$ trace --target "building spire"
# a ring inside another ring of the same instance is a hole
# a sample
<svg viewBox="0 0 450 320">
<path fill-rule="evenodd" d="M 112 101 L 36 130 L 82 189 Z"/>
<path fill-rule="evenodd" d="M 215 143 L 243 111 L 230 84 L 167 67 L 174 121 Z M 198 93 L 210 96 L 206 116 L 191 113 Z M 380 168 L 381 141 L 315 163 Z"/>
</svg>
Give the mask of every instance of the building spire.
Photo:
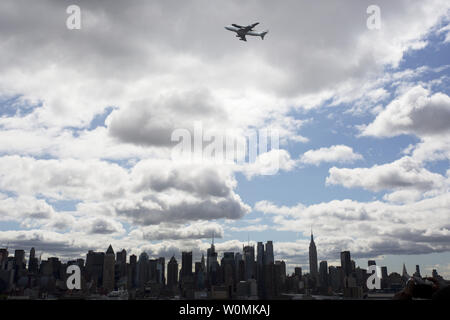
<svg viewBox="0 0 450 320">
<path fill-rule="evenodd" d="M 314 242 L 313 235 L 312 225 L 311 227 L 311 242 Z"/>
</svg>

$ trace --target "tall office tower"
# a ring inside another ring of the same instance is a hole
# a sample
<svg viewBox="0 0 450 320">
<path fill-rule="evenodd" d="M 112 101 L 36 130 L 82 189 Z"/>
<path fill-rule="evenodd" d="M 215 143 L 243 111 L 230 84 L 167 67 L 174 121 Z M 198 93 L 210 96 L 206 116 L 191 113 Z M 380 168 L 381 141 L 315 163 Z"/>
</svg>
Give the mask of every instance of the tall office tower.
<svg viewBox="0 0 450 320">
<path fill-rule="evenodd" d="M 133 255 L 130 256 L 130 265 L 135 264 L 137 264 L 137 256 L 133 254 Z"/>
<path fill-rule="evenodd" d="M 317 284 L 319 276 L 318 273 L 318 266 L 317 251 L 313 236 L 313 234 L 311 231 L 311 239 L 309 247 L 309 258 L 310 276 L 315 280 L 316 284 Z"/>
<path fill-rule="evenodd" d="M 381 269 L 382 278 L 386 279 L 387 277 L 388 279 L 388 275 L 387 266 L 382 266 Z"/>
<path fill-rule="evenodd" d="M 126 264 L 127 254 L 126 250 L 124 248 L 122 251 L 118 251 L 116 255 L 116 262 L 119 264 Z"/>
<path fill-rule="evenodd" d="M 407 272 L 405 264 L 403 264 L 402 277 L 405 278 L 410 278 L 409 274 Z"/>
<path fill-rule="evenodd" d="M 389 287 L 390 286 L 389 281 L 387 266 L 382 266 L 381 269 L 381 288 L 384 289 Z"/>
<path fill-rule="evenodd" d="M 194 273 L 194 278 L 195 288 L 201 290 L 204 288 L 204 284 L 205 278 L 204 268 L 202 267 L 202 263 L 201 261 L 199 262 L 195 262 Z"/>
<path fill-rule="evenodd" d="M 165 258 L 163 257 L 159 257 L 157 263 L 157 268 L 158 278 L 157 282 L 161 284 L 165 285 L 166 280 L 165 271 Z"/>
<path fill-rule="evenodd" d="M 204 272 L 206 272 L 206 265 L 204 255 L 202 252 L 202 257 L 200 262 L 201 264 L 201 270 Z"/>
<path fill-rule="evenodd" d="M 276 262 L 275 260 L 275 264 L 279 265 L 280 267 L 280 273 L 281 277 L 283 280 L 284 281 L 286 277 L 286 265 L 284 260 L 280 260 L 282 261 L 277 260 Z"/>
<path fill-rule="evenodd" d="M 320 287 L 323 288 L 327 288 L 329 284 L 328 277 L 328 268 L 327 261 L 322 261 L 320 262 L 319 273 L 319 279 Z"/>
<path fill-rule="evenodd" d="M 31 273 L 37 273 L 38 271 L 38 260 L 35 256 L 35 249 L 33 246 L 30 251 L 28 267 L 28 271 Z"/>
<path fill-rule="evenodd" d="M 103 272 L 103 288 L 106 292 L 110 292 L 114 290 L 115 284 L 115 254 L 113 249 L 111 245 L 108 248 L 104 257 Z"/>
<path fill-rule="evenodd" d="M 368 260 L 368 265 L 369 267 L 373 265 L 376 265 L 376 261 L 374 260 Z"/>
<path fill-rule="evenodd" d="M 350 253 L 349 251 L 344 251 L 340 253 L 341 262 L 341 266 L 343 270 L 345 276 L 349 276 L 351 274 L 352 270 L 352 265 Z"/>
<path fill-rule="evenodd" d="M 91 250 L 90 250 L 87 255 L 86 260 L 86 271 L 88 280 L 94 281 L 94 286 L 98 288 L 102 284 L 103 272 L 104 259 L 105 253 L 103 252 L 95 252 Z"/>
<path fill-rule="evenodd" d="M 137 284 L 137 256 L 133 254 L 130 257 L 129 267 L 127 268 L 128 288 L 135 288 Z"/>
<path fill-rule="evenodd" d="M 167 285 L 169 288 L 169 290 L 173 290 L 177 287 L 178 283 L 178 265 L 177 261 L 173 255 L 168 264 L 167 279 Z"/>
<path fill-rule="evenodd" d="M 5 270 L 7 266 L 7 264 L 9 253 L 7 249 L 6 248 L 2 248 L 1 250 L 0 248 L 0 270 Z"/>
<path fill-rule="evenodd" d="M 192 251 L 190 252 L 182 252 L 182 267 L 181 271 L 182 277 L 183 278 L 187 277 L 192 276 Z"/>
<path fill-rule="evenodd" d="M 255 278 L 255 273 L 254 275 L 255 267 L 255 251 L 253 246 L 247 246 L 243 247 L 243 253 L 245 269 L 246 280 L 249 280 Z"/>
<path fill-rule="evenodd" d="M 127 276 L 127 266 L 126 261 L 127 257 L 127 253 L 125 249 L 122 250 L 117 252 L 116 255 L 116 265 L 115 269 L 116 278 L 116 282 Z"/>
<path fill-rule="evenodd" d="M 267 264 L 273 264 L 274 262 L 273 244 L 273 242 L 271 241 L 267 241 L 265 248 L 264 258 L 264 263 Z"/>
<path fill-rule="evenodd" d="M 207 270 L 206 268 L 208 286 L 214 285 L 217 284 L 218 279 L 217 278 L 219 265 L 218 267 L 217 252 L 215 251 L 214 240 L 214 236 L 212 239 L 211 247 L 207 249 L 207 259 L 206 264 Z"/>
<path fill-rule="evenodd" d="M 294 270 L 294 275 L 298 277 L 300 281 L 302 278 L 302 268 L 300 267 L 295 267 Z"/>
<path fill-rule="evenodd" d="M 245 262 L 244 262 L 242 254 L 238 253 L 235 254 L 236 272 L 236 277 L 238 282 L 241 281 L 245 281 L 246 276 L 245 271 Z"/>
<path fill-rule="evenodd" d="M 137 268 L 137 272 L 136 277 L 137 281 L 136 282 L 137 284 L 141 289 L 145 287 L 146 284 L 149 280 L 149 258 L 146 252 L 142 252 L 139 257 Z"/>
<path fill-rule="evenodd" d="M 149 267 L 149 280 L 153 283 L 157 283 L 158 274 L 157 271 L 157 259 L 151 259 L 148 261 Z"/>
<path fill-rule="evenodd" d="M 264 264 L 264 257 L 265 253 L 264 246 L 263 242 L 257 242 L 257 264 L 258 268 L 263 266 Z"/>
<path fill-rule="evenodd" d="M 23 250 L 15 250 L 14 259 L 14 263 L 16 268 L 21 269 L 25 269 L 26 265 L 25 258 L 25 251 Z"/>
<path fill-rule="evenodd" d="M 223 274 L 223 280 L 226 286 L 233 286 L 235 283 L 235 274 L 236 270 L 235 265 L 235 261 L 234 252 L 225 252 L 223 257 L 221 261 L 221 267 Z"/>
<path fill-rule="evenodd" d="M 329 284 L 331 287 L 333 291 L 338 291 L 340 287 L 340 283 L 339 274 L 337 268 L 334 266 L 329 266 Z"/>
<path fill-rule="evenodd" d="M 79 257 L 76 261 L 76 263 L 80 268 L 80 269 L 84 268 L 84 263 L 85 263 L 84 259 L 80 258 Z"/>
<path fill-rule="evenodd" d="M 277 294 L 281 294 L 281 292 L 284 292 L 286 287 L 286 265 L 284 261 L 283 260 L 281 261 L 277 260 L 274 264 L 275 264 L 275 279 L 277 286 Z"/>
<path fill-rule="evenodd" d="M 243 255 L 241 253 L 237 252 L 234 257 L 236 268 L 238 267 L 239 263 L 239 261 L 243 260 Z"/>
<path fill-rule="evenodd" d="M 420 269 L 419 265 L 416 265 L 416 272 L 414 274 L 415 277 L 421 277 Z"/>
<path fill-rule="evenodd" d="M 25 254 L 24 250 L 15 250 L 14 259 L 14 280 L 16 281 L 23 275 L 24 275 L 26 268 Z"/>
</svg>

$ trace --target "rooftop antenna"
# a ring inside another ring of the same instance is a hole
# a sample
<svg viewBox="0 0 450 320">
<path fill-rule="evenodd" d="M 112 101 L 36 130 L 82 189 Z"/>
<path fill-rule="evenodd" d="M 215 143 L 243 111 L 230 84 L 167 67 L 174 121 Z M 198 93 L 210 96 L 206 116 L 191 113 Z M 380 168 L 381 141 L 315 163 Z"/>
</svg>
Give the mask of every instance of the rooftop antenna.
<svg viewBox="0 0 450 320">
<path fill-rule="evenodd" d="M 250 246 L 249 240 L 250 242 L 249 237 L 249 232 L 248 234 L 248 246 Z"/>
<path fill-rule="evenodd" d="M 214 229 L 212 232 L 212 245 L 214 245 Z"/>
</svg>

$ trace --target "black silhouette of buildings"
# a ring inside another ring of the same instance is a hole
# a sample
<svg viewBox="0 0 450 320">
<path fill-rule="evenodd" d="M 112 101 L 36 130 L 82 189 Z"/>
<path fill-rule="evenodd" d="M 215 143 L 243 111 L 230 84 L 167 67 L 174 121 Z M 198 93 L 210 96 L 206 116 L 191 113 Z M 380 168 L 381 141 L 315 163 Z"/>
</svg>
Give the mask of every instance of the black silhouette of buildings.
<svg viewBox="0 0 450 320">
<path fill-rule="evenodd" d="M 9 255 L 8 249 L 0 249 L 0 294 L 11 296 L 27 295 L 32 298 L 61 297 L 76 295 L 85 298 L 98 296 L 106 298 L 116 298 L 125 295 L 127 299 L 155 299 L 174 298 L 199 299 L 283 299 L 293 294 L 302 294 L 308 296 L 314 294 L 348 298 L 361 298 L 369 293 L 366 283 L 368 277 L 367 270 L 359 267 L 352 259 L 349 251 L 342 251 L 339 256 L 341 261 L 341 266 L 333 266 L 323 259 L 317 267 L 317 250 L 312 233 L 309 251 L 309 259 L 310 273 L 304 273 L 301 267 L 294 267 L 293 274 L 288 274 L 286 263 L 282 260 L 275 260 L 272 240 L 265 243 L 259 242 L 254 246 L 249 244 L 243 247 L 241 252 L 224 252 L 219 260 L 213 240 L 206 253 L 206 257 L 202 254 L 200 260 L 195 261 L 192 251 L 181 253 L 181 270 L 174 254 L 167 263 L 163 257 L 151 258 L 144 251 L 138 256 L 130 255 L 128 260 L 126 249 L 116 252 L 110 244 L 105 252 L 88 251 L 85 259 L 68 260 L 66 264 L 57 257 L 50 257 L 45 260 L 36 257 L 36 250 L 31 248 L 26 262 L 25 250 L 15 250 L 13 256 Z M 381 266 L 381 291 L 392 292 L 402 289 L 409 278 L 405 266 L 402 275 L 394 272 L 388 275 L 387 267 Z M 81 290 L 68 290 L 66 284 L 67 277 L 66 270 L 69 265 L 79 265 L 81 272 Z M 421 277 L 420 269 L 417 265 L 414 276 Z M 434 269 L 432 276 L 443 280 Z M 375 260 L 368 260 L 368 266 L 376 265 Z"/>
<path fill-rule="evenodd" d="M 316 247 L 314 240 L 313 234 L 311 231 L 311 239 L 309 247 L 309 267 L 310 271 L 311 279 L 315 284 L 313 285 L 317 285 L 319 281 L 318 266 L 317 250 Z"/>
</svg>

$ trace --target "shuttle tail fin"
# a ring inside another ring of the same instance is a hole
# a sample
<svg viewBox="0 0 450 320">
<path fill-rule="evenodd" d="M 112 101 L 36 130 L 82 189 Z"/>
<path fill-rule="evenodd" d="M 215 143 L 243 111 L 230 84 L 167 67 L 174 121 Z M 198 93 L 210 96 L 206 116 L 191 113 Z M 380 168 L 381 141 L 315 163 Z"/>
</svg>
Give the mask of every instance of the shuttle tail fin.
<svg viewBox="0 0 450 320">
<path fill-rule="evenodd" d="M 260 35 L 263 41 L 264 39 L 264 38 L 269 31 L 268 30 L 263 32 L 260 34 Z"/>
</svg>

